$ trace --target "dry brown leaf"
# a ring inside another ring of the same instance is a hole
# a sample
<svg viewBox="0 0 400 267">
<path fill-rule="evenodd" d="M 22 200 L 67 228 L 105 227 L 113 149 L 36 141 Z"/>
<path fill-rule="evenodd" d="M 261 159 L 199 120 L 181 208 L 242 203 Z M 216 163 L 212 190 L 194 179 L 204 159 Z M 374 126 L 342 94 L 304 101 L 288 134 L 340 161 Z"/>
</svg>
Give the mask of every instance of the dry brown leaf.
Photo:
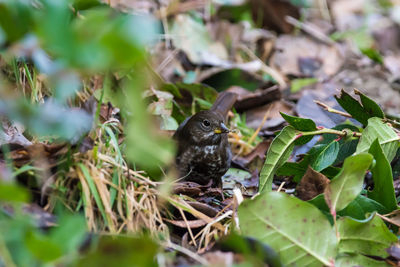
<svg viewBox="0 0 400 267">
<path fill-rule="evenodd" d="M 305 174 L 298 185 L 296 189 L 298 198 L 299 198 L 305 201 L 309 200 L 324 192 L 325 188 L 329 183 L 330 180 L 324 175 L 318 172 L 317 172 L 310 167 L 309 166 Z"/>
<path fill-rule="evenodd" d="M 275 52 L 272 57 L 271 62 L 272 67 L 276 68 L 286 75 L 324 77 L 334 75 L 344 63 L 344 57 L 339 49 L 337 45 L 328 45 L 315 41 L 312 39 L 307 37 L 301 36 L 281 35 L 276 41 Z M 311 62 L 315 65 L 311 71 L 302 66 L 308 64 L 306 63 Z"/>
</svg>

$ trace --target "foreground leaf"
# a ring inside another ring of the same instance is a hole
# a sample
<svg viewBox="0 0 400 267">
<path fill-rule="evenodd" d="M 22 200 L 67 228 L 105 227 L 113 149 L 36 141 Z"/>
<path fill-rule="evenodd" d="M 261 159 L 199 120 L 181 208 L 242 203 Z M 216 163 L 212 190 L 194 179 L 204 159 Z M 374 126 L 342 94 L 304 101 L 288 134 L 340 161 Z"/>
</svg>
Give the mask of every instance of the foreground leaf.
<svg viewBox="0 0 400 267">
<path fill-rule="evenodd" d="M 386 249 L 390 247 L 393 243 L 397 242 L 397 236 L 390 232 L 390 231 L 382 220 L 382 219 L 375 215 L 371 215 L 373 216 L 363 221 L 354 220 L 348 217 L 343 217 L 338 220 L 338 228 L 340 235 L 339 252 L 356 253 L 367 255 L 376 256 L 384 258 L 388 256 Z"/>
<path fill-rule="evenodd" d="M 362 153 L 348 158 L 345 160 L 341 171 L 336 177 L 332 179 L 331 183 L 326 187 L 325 192 L 325 199 L 330 209 L 331 214 L 335 215 L 337 210 L 339 211 L 346 207 L 350 202 L 354 200 L 361 191 L 365 173 L 368 168 L 372 162 L 372 155 L 366 153 Z"/>
<path fill-rule="evenodd" d="M 368 193 L 368 197 L 375 200 L 380 203 L 384 206 L 390 211 L 397 209 L 397 203 L 393 183 L 392 170 L 391 166 L 389 162 L 386 158 L 377 138 L 372 144 L 370 150 L 369 148 L 369 153 L 373 155 L 376 162 L 374 166 L 371 170 L 374 183 L 374 189 Z"/>
<path fill-rule="evenodd" d="M 368 124 L 361 136 L 359 143 L 357 147 L 356 152 L 357 153 L 367 152 L 375 140 L 378 139 L 383 151 L 387 158 L 390 163 L 392 161 L 396 153 L 399 143 L 399 137 L 390 126 L 386 124 L 379 118 L 373 117 L 368 120 Z"/>
<path fill-rule="evenodd" d="M 356 254 L 353 254 L 349 255 L 344 255 L 338 258 L 335 263 L 335 267 L 343 267 L 354 266 L 373 267 L 378 267 L 391 266 L 384 261 L 373 260 L 375 259 L 373 259 L 362 255 Z"/>
<path fill-rule="evenodd" d="M 324 215 L 316 208 L 312 205 L 296 198 L 283 193 L 273 192 L 268 192 L 252 200 L 245 201 L 238 209 L 240 226 L 243 234 L 257 239 L 269 245 L 279 253 L 284 264 L 300 266 L 316 266 L 331 265 L 336 254 L 337 241 L 334 230 Z"/>
<path fill-rule="evenodd" d="M 294 142 L 296 138 L 296 133 L 295 129 L 291 126 L 287 126 L 277 135 L 271 144 L 269 148 L 267 153 L 265 162 L 262 169 L 260 173 L 259 192 L 265 191 L 267 192 L 272 190 L 272 181 L 275 173 L 278 168 L 286 162 L 292 152 L 294 146 Z"/>
</svg>

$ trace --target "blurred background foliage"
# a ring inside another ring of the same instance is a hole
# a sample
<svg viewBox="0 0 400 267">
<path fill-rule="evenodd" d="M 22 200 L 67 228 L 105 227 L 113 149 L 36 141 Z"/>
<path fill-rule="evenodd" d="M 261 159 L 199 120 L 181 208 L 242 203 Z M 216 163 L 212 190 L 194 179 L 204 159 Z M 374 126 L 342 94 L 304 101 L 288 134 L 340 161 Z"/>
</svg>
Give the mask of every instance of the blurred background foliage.
<svg viewBox="0 0 400 267">
<path fill-rule="evenodd" d="M 0 116 L 22 124 L 31 138 L 47 143 L 67 141 L 73 145 L 79 143 L 88 132 L 98 127 L 99 109 L 89 97 L 94 94 L 101 104 L 105 96 L 121 109 L 121 120 L 127 128 L 125 132 L 126 148 L 121 147 L 123 155 L 142 168 L 151 172 L 170 162 L 174 153 L 170 137 L 161 136 L 147 113 L 147 104 L 142 100 L 144 89 L 149 87 L 146 46 L 155 41 L 161 25 L 152 17 L 122 13 L 99 1 L 86 0 L 6 0 L 0 2 L 0 56 L 2 72 L 0 76 Z M 39 225 L 35 219 L 27 217 L 24 208 L 31 195 L 26 189 L 16 184 L 13 173 L 8 176 L 3 173 L 0 178 L 0 200 L 8 202 L 1 208 L 9 212 L 0 211 L 0 266 L 52 266 L 62 264 L 84 266 L 108 266 L 112 265 L 153 266 L 158 246 L 146 237 L 104 237 L 88 236 L 86 220 L 78 213 L 71 215 L 63 208 L 57 212 L 56 228 L 48 230 L 49 225 Z M 99 75 L 107 80 L 96 95 L 90 88 L 90 78 L 94 75 Z M 86 239 L 91 239 L 90 246 L 80 248 L 88 252 L 85 258 L 78 257 L 78 250 Z M 21 72 L 27 76 L 29 86 L 21 86 Z M 7 149 L 7 145 L 3 145 L 3 156 Z M 107 138 L 115 138 L 112 131 Z M 9 170 L 14 169 L 9 161 Z"/>
</svg>

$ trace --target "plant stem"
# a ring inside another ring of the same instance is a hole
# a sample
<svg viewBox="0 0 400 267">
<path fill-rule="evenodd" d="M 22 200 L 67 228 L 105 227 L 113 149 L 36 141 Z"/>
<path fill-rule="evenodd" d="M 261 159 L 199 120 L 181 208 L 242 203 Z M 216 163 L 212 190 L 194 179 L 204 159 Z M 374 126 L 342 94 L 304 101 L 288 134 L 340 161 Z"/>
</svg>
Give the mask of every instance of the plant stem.
<svg viewBox="0 0 400 267">
<path fill-rule="evenodd" d="M 342 131 L 331 129 L 326 128 L 322 128 L 322 129 L 316 131 L 302 132 L 301 133 L 302 136 L 315 135 L 329 134 L 333 134 L 338 135 L 344 137 L 348 135 L 349 133 L 349 132 L 344 130 Z M 356 132 L 352 132 L 354 137 L 361 137 L 361 133 Z"/>
</svg>

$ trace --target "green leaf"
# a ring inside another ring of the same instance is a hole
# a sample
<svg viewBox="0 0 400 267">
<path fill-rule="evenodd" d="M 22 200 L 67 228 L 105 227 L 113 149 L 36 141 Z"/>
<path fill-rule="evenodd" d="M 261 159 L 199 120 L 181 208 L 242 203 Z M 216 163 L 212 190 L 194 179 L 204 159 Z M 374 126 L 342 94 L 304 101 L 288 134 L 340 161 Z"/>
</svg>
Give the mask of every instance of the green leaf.
<svg viewBox="0 0 400 267">
<path fill-rule="evenodd" d="M 14 184 L 5 183 L 1 181 L 0 182 L 0 201 L 24 202 L 28 202 L 30 197 L 29 193 L 24 187 Z"/>
<path fill-rule="evenodd" d="M 367 153 L 364 153 L 356 155 L 350 157 L 345 160 L 341 171 L 336 177 L 332 179 L 331 183 L 327 186 L 324 193 L 326 202 L 330 209 L 331 214 L 335 216 L 336 212 L 341 210 L 345 208 L 350 202 L 354 200 L 361 191 L 366 170 L 371 165 L 373 157 Z"/>
<path fill-rule="evenodd" d="M 268 192 L 259 196 L 252 200 L 247 200 L 240 205 L 238 210 L 240 227 L 243 234 L 257 239 L 267 244 L 280 254 L 283 263 L 287 265 L 308 266 L 316 266 L 331 265 L 336 254 L 337 242 L 334 230 L 324 215 L 316 208 L 312 205 L 287 194 L 275 192 Z"/>
<path fill-rule="evenodd" d="M 392 266 L 383 261 L 384 260 L 380 261 L 361 255 L 357 254 L 342 254 L 344 255 L 339 256 L 335 262 L 335 267 L 346 267 L 353 266 L 372 267 L 377 267 Z"/>
<path fill-rule="evenodd" d="M 378 140 L 377 138 L 372 144 L 368 152 L 373 155 L 376 162 L 374 166 L 371 170 L 374 183 L 374 187 L 372 191 L 368 192 L 368 197 L 375 200 L 380 203 L 387 208 L 390 212 L 397 209 L 397 203 L 393 184 L 392 169 L 390 164 L 383 152 Z"/>
<path fill-rule="evenodd" d="M 293 116 L 280 112 L 281 116 L 292 126 L 297 130 L 302 131 L 313 131 L 317 130 L 315 122 L 313 120 L 299 117 Z"/>
<path fill-rule="evenodd" d="M 320 172 L 334 163 L 338 155 L 340 146 L 338 142 L 337 141 L 333 141 L 325 147 L 315 160 L 311 165 L 311 166 L 315 171 Z"/>
<path fill-rule="evenodd" d="M 47 262 L 52 261 L 62 256 L 62 251 L 59 243 L 50 239 L 49 237 L 44 235 L 37 232 L 29 231 L 25 238 L 26 245 L 33 255 L 38 259 L 42 261 Z"/>
<path fill-rule="evenodd" d="M 371 117 L 374 117 L 385 118 L 385 114 L 384 113 L 378 104 L 370 98 L 363 94 L 359 91 L 358 90 L 354 90 L 355 94 L 359 95 L 360 97 L 360 99 L 364 109 L 369 113 Z"/>
<path fill-rule="evenodd" d="M 360 221 L 352 219 L 348 217 L 343 217 L 338 220 L 338 230 L 340 234 L 339 252 L 356 253 L 381 257 L 384 258 L 388 256 L 386 249 L 390 247 L 393 243 L 397 242 L 397 238 L 387 227 L 381 218 L 380 218 L 374 214 L 366 220 Z"/>
<path fill-rule="evenodd" d="M 158 247 L 150 238 L 146 237 L 113 236 L 108 236 L 101 236 L 96 248 L 82 257 L 76 265 L 77 267 L 96 266 L 130 266 L 135 267 L 146 266 L 153 267 L 157 266 L 155 260 Z"/>
<path fill-rule="evenodd" d="M 342 89 L 340 94 L 339 96 L 335 96 L 335 98 L 342 108 L 346 110 L 353 118 L 360 122 L 364 125 L 367 125 L 367 122 L 370 117 L 363 107 L 359 102 L 346 92 Z"/>
<path fill-rule="evenodd" d="M 281 262 L 279 255 L 269 246 L 257 240 L 247 237 L 242 236 L 232 231 L 228 236 L 225 237 L 219 242 L 222 249 L 224 250 L 234 251 L 235 253 L 239 253 L 244 256 L 245 260 L 250 264 L 252 264 L 248 266 L 264 266 L 266 262 L 270 267 L 285 267 Z"/>
<path fill-rule="evenodd" d="M 283 165 L 288 158 L 292 152 L 294 146 L 294 142 L 296 138 L 296 133 L 295 129 L 291 126 L 286 126 L 275 138 L 271 144 L 269 148 L 267 153 L 265 162 L 262 169 L 260 173 L 259 192 L 267 192 L 272 190 L 272 181 L 275 173 L 278 168 Z"/>
<path fill-rule="evenodd" d="M 367 152 L 370 148 L 373 142 L 378 139 L 383 151 L 387 158 L 390 163 L 395 155 L 398 148 L 399 142 L 399 137 L 393 129 L 388 125 L 383 122 L 380 118 L 375 117 L 369 119 L 367 126 L 363 132 L 356 150 L 356 154 Z"/>
<path fill-rule="evenodd" d="M 317 78 L 302 78 L 298 79 L 295 79 L 291 81 L 291 92 L 294 93 L 298 92 L 299 91 L 304 87 L 315 83 L 319 81 L 318 80 Z"/>
<path fill-rule="evenodd" d="M 73 215 L 64 215 L 58 219 L 58 226 L 51 230 L 50 237 L 52 241 L 58 244 L 64 253 L 77 252 L 76 249 L 83 243 L 86 236 L 87 230 L 86 222 L 84 217 L 78 214 Z"/>
<path fill-rule="evenodd" d="M 347 207 L 337 213 L 337 215 L 342 216 L 346 216 L 351 217 L 355 219 L 361 220 L 366 219 L 366 215 L 376 211 L 381 214 L 385 214 L 388 213 L 387 209 L 379 203 L 362 195 L 358 195 Z M 331 214 L 329 212 L 329 208 L 326 203 L 324 199 L 324 194 L 321 194 L 308 201 L 310 203 L 314 205 L 326 214 L 330 218 L 333 224 L 333 219 Z"/>
</svg>

